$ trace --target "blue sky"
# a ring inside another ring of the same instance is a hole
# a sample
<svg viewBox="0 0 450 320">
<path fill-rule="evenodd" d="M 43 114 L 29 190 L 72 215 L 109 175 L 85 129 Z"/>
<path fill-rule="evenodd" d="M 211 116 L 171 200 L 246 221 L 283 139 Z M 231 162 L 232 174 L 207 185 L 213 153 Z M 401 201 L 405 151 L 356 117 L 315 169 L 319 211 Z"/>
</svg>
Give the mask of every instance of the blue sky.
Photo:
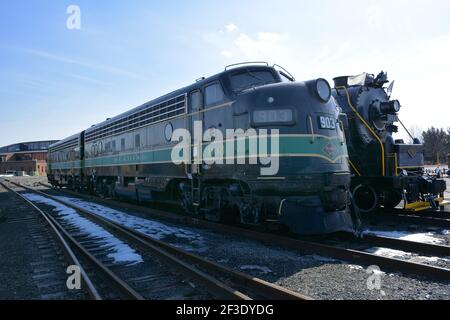
<svg viewBox="0 0 450 320">
<path fill-rule="evenodd" d="M 387 70 L 391 78 L 396 80 L 394 95 L 404 106 L 400 116 L 408 127 L 423 128 L 430 126 L 450 127 L 450 102 L 446 96 L 450 74 L 450 1 L 384 1 L 359 1 L 355 0 L 333 1 L 318 0 L 314 1 L 211 1 L 107 1 L 1 0 L 0 8 L 0 146 L 21 141 L 63 138 L 103 120 L 192 82 L 199 77 L 211 75 L 222 70 L 224 66 L 235 62 L 264 60 L 284 66 L 300 80 L 324 77 L 330 80 L 339 75 Z M 81 30 L 66 29 L 67 8 L 72 3 L 81 8 Z"/>
</svg>

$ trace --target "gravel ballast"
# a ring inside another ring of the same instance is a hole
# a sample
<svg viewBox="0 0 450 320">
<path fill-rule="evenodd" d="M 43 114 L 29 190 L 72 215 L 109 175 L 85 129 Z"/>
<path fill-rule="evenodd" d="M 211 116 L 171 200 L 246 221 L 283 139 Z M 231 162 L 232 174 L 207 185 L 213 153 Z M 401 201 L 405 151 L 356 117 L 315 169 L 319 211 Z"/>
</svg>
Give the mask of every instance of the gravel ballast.
<svg viewBox="0 0 450 320">
<path fill-rule="evenodd" d="M 0 186 L 0 299 L 10 300 L 21 299 L 57 300 L 70 299 L 86 299 L 87 297 L 83 291 L 77 290 L 69 290 L 66 285 L 67 277 L 66 270 L 61 249 L 37 212 L 16 196 Z"/>
<path fill-rule="evenodd" d="M 222 235 L 205 230 L 159 221 L 160 223 L 173 228 L 180 228 L 191 234 L 197 235 L 191 238 L 179 238 L 176 233 L 163 235 L 162 240 L 192 251 L 209 259 L 260 278 L 273 282 L 317 299 L 332 299 L 336 300 L 351 299 L 440 299 L 445 300 L 450 299 L 450 286 L 448 281 L 435 281 L 418 277 L 390 272 L 386 270 L 380 270 L 376 267 L 353 265 L 345 262 L 303 253 L 274 246 L 265 245 L 259 242 L 233 236 Z M 39 179 L 28 178 L 20 178 L 20 183 L 34 184 Z M 126 214 L 143 217 L 143 214 L 126 211 Z M 442 232 L 440 238 L 448 241 L 448 233 Z"/>
</svg>

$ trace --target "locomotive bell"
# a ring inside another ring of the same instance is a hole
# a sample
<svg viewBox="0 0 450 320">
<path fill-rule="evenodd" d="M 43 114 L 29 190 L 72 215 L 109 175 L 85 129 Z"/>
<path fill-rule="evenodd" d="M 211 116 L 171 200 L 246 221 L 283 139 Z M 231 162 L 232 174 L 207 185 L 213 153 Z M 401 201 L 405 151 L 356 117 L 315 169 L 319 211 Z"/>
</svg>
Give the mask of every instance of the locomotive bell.
<svg viewBox="0 0 450 320">
<path fill-rule="evenodd" d="M 381 71 L 377 76 L 374 81 L 375 86 L 378 87 L 382 87 L 385 83 L 389 82 L 388 80 L 388 76 L 386 72 Z"/>
</svg>

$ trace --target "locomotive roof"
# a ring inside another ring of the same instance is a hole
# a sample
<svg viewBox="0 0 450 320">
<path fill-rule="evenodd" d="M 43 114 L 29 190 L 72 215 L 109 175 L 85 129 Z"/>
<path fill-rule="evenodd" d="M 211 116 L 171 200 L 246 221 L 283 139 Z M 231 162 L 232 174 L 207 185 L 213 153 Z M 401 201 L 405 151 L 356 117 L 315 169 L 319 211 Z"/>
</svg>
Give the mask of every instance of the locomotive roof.
<svg viewBox="0 0 450 320">
<path fill-rule="evenodd" d="M 176 90 L 152 100 L 132 109 L 94 125 L 87 129 L 86 130 L 86 134 L 94 130 L 102 127 L 110 123 L 127 116 L 135 113 L 152 105 L 155 105 L 170 99 L 181 95 L 186 94 L 209 83 L 218 79 L 223 79 L 226 75 L 240 72 L 245 71 L 249 69 L 254 70 L 274 70 L 274 68 L 269 66 L 253 65 L 245 65 L 247 66 L 238 67 L 231 69 L 226 70 L 204 79 L 198 81 L 190 85 Z"/>
<path fill-rule="evenodd" d="M 239 73 L 250 69 L 251 71 L 262 70 L 275 70 L 274 67 L 267 65 L 260 65 L 250 64 L 248 65 L 240 66 L 225 70 L 212 76 L 200 80 L 188 86 L 176 90 L 152 100 L 132 109 L 94 125 L 84 131 L 87 133 L 100 128 L 122 118 L 135 113 L 152 105 L 155 105 L 175 97 L 186 94 L 211 82 L 219 79 L 222 80 L 226 78 L 229 74 Z M 72 140 L 78 139 L 80 132 L 76 133 L 49 146 L 49 149 L 62 145 Z"/>
<path fill-rule="evenodd" d="M 55 143 L 51 144 L 48 148 L 49 149 L 54 148 L 67 142 L 78 138 L 80 134 L 81 133 L 77 133 L 77 134 L 72 135 L 68 137 L 58 141 Z"/>
</svg>

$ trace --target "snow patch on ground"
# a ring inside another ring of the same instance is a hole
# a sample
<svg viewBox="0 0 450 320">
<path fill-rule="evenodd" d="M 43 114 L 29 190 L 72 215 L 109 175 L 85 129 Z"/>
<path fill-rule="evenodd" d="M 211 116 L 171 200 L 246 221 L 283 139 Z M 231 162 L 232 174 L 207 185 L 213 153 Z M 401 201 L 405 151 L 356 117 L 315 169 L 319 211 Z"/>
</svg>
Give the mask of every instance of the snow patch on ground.
<svg viewBox="0 0 450 320">
<path fill-rule="evenodd" d="M 352 270 L 363 270 L 364 268 L 362 266 L 356 265 L 347 265 L 348 268 Z"/>
<path fill-rule="evenodd" d="M 392 258 L 408 258 L 412 257 L 412 254 L 410 253 L 398 250 L 386 248 L 373 247 L 366 250 L 368 252 L 377 255 Z"/>
<path fill-rule="evenodd" d="M 432 244 L 441 244 L 445 243 L 445 240 L 437 237 L 435 233 L 431 232 L 425 233 L 412 233 L 404 231 L 386 231 L 372 230 L 368 230 L 363 232 L 365 233 L 363 234 L 372 235 L 400 239 L 409 241 L 425 243 Z"/>
<path fill-rule="evenodd" d="M 430 257 L 422 256 L 399 250 L 390 249 L 388 248 L 373 247 L 366 250 L 366 252 L 381 256 L 392 258 L 403 259 L 407 259 L 413 262 L 420 263 L 429 262 L 427 263 L 446 262 L 450 262 L 450 259 L 446 258 L 436 257 Z"/>
<path fill-rule="evenodd" d="M 23 194 L 28 200 L 48 205 L 54 207 L 53 211 L 57 212 L 60 218 L 61 218 L 71 225 L 75 226 L 80 229 L 82 233 L 84 233 L 97 240 L 100 246 L 111 251 L 107 256 L 113 259 L 115 263 L 124 263 L 136 264 L 143 261 L 141 256 L 136 251 L 104 229 L 98 225 L 81 216 L 74 210 L 55 201 L 36 194 Z"/>
<path fill-rule="evenodd" d="M 255 265 L 245 265 L 238 267 L 242 270 L 254 270 L 259 272 L 263 274 L 267 274 L 272 273 L 272 270 L 267 267 Z"/>
<path fill-rule="evenodd" d="M 175 241 L 175 245 L 183 249 L 194 251 L 203 251 L 207 250 L 206 242 L 204 238 L 199 234 L 179 227 L 169 226 L 159 222 L 138 217 L 110 208 L 94 203 L 89 202 L 79 199 L 70 197 L 58 196 L 57 198 L 73 204 L 96 214 L 100 216 L 118 223 L 138 231 L 159 240 L 171 238 L 177 238 Z"/>
</svg>

